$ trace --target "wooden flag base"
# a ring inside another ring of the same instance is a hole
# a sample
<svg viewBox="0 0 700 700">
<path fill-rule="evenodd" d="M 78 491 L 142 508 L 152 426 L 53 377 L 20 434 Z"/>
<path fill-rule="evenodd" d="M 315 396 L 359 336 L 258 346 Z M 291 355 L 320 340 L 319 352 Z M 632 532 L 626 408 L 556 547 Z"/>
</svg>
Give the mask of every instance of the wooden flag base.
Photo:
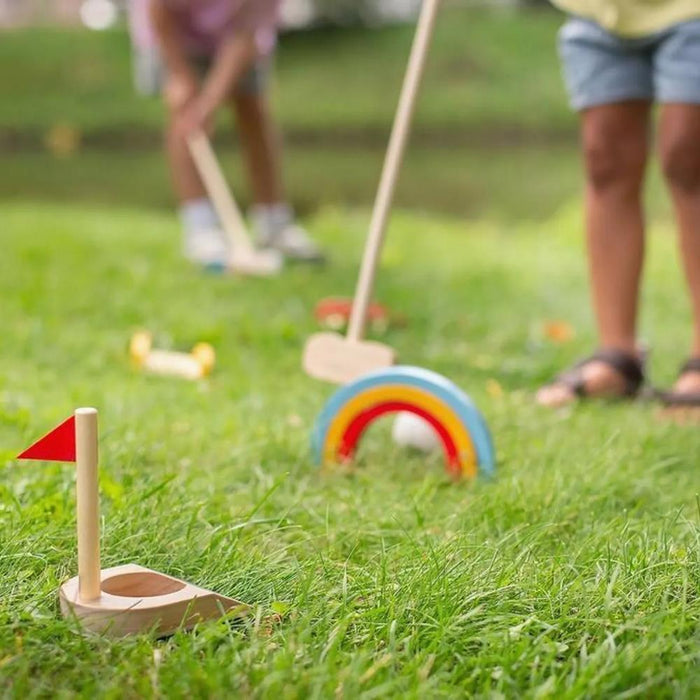
<svg viewBox="0 0 700 700">
<path fill-rule="evenodd" d="M 64 617 L 77 617 L 85 629 L 113 637 L 119 637 L 152 631 L 159 637 L 165 637 L 180 629 L 186 630 L 203 621 L 220 618 L 228 613 L 241 617 L 249 612 L 249 607 L 238 601 L 134 564 L 130 564 L 101 570 L 101 595 L 97 600 L 85 601 L 78 599 L 78 577 L 74 577 L 62 585 L 59 591 L 60 605 Z"/>
</svg>

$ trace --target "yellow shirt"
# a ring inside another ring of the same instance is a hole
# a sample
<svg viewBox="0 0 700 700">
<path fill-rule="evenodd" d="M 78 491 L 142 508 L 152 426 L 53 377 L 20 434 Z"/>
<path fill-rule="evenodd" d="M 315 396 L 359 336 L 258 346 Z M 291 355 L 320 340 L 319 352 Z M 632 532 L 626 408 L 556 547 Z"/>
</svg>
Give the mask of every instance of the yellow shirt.
<svg viewBox="0 0 700 700">
<path fill-rule="evenodd" d="M 628 37 L 638 37 L 661 31 L 677 23 L 692 19 L 700 19 L 700 0 L 552 0 L 553 4 L 569 13 L 593 20 L 612 33 Z"/>
</svg>

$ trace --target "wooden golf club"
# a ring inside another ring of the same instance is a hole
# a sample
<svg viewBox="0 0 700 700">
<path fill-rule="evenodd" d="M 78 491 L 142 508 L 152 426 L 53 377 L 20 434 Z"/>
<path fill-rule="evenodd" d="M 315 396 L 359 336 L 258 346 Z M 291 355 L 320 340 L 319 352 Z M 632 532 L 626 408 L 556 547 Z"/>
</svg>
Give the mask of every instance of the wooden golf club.
<svg viewBox="0 0 700 700">
<path fill-rule="evenodd" d="M 396 185 L 407 143 L 414 111 L 431 41 L 440 0 L 424 0 L 405 78 L 375 204 L 354 299 L 347 336 L 327 332 L 314 334 L 307 342 L 302 363 L 306 372 L 316 378 L 340 384 L 346 383 L 367 372 L 392 365 L 396 356 L 395 351 L 385 344 L 363 340 L 369 306 Z"/>
<path fill-rule="evenodd" d="M 208 137 L 200 130 L 188 138 L 188 146 L 197 169 L 231 244 L 230 267 L 233 272 L 244 275 L 257 276 L 270 276 L 278 273 L 282 269 L 283 259 L 279 251 L 269 250 L 256 250 L 248 234 L 244 220 L 227 184 Z"/>
</svg>

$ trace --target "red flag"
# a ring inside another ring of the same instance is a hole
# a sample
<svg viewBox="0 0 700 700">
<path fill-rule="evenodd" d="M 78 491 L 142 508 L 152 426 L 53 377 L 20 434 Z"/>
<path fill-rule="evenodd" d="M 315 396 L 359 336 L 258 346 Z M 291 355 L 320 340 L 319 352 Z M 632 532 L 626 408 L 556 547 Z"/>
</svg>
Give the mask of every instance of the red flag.
<svg viewBox="0 0 700 700">
<path fill-rule="evenodd" d="M 52 431 L 33 444 L 18 456 L 17 459 L 69 462 L 76 462 L 75 416 L 71 416 Z"/>
</svg>

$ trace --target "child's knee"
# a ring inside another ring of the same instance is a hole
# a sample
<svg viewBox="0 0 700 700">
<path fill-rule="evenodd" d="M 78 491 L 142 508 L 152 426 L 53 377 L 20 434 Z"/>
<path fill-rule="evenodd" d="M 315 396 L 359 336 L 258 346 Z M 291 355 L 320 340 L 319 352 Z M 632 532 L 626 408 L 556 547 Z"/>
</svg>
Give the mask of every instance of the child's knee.
<svg viewBox="0 0 700 700">
<path fill-rule="evenodd" d="M 686 193 L 700 193 L 700 141 L 696 134 L 680 136 L 672 139 L 663 146 L 661 154 L 662 167 L 666 180 L 673 188 Z"/>
<path fill-rule="evenodd" d="M 589 136 L 584 143 L 584 155 L 588 182 L 594 190 L 602 192 L 623 187 L 635 189 L 641 187 L 646 159 L 646 150 L 643 145 L 635 142 L 627 142 L 623 139 L 610 139 L 603 136 Z"/>
</svg>

